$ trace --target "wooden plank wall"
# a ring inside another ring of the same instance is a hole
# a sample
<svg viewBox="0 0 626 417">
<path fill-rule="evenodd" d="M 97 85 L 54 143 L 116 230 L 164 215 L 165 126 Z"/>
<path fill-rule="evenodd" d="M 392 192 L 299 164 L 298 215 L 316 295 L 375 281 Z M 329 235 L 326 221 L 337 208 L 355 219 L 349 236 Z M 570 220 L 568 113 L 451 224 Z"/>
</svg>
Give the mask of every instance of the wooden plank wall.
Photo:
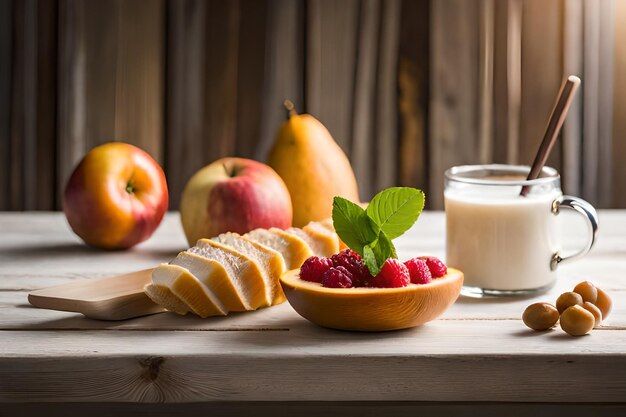
<svg viewBox="0 0 626 417">
<path fill-rule="evenodd" d="M 57 3 L 59 18 L 58 45 L 59 63 L 58 91 L 57 174 L 57 194 L 59 195 L 74 167 L 86 152 L 97 145 L 114 140 L 132 143 L 147 151 L 159 162 L 163 162 L 164 124 L 163 118 L 165 77 L 164 58 L 165 47 L 163 38 L 165 27 L 164 2 L 160 0 L 114 0 L 103 2 L 96 0 L 61 0 Z"/>
<path fill-rule="evenodd" d="M 382 188 L 397 184 L 421 187 L 428 193 L 428 208 L 442 208 L 443 171 L 454 164 L 496 162 L 529 163 L 540 139 L 563 76 L 572 72 L 583 76 L 583 87 L 549 163 L 562 171 L 564 191 L 582 196 L 601 207 L 626 207 L 623 187 L 626 171 L 620 159 L 626 149 L 624 83 L 619 76 L 625 69 L 625 0 L 235 0 L 226 2 L 215 0 L 0 0 L 0 210 L 58 209 L 64 184 L 77 161 L 92 147 L 111 140 L 127 141 L 148 150 L 165 168 L 171 193 L 171 209 L 176 209 L 185 181 L 199 168 L 217 158 L 232 155 L 264 160 L 285 115 L 281 101 L 290 97 L 300 111 L 312 113 L 324 123 L 351 158 L 365 200 Z"/>
<path fill-rule="evenodd" d="M 616 1 L 615 6 L 613 19 L 614 37 L 614 68 L 613 121 L 612 173 L 613 183 L 613 190 L 612 194 L 613 199 L 612 206 L 617 207 L 626 207 L 626 116 L 626 78 L 622 75 L 626 73 L 626 29 L 626 1 Z"/>
</svg>

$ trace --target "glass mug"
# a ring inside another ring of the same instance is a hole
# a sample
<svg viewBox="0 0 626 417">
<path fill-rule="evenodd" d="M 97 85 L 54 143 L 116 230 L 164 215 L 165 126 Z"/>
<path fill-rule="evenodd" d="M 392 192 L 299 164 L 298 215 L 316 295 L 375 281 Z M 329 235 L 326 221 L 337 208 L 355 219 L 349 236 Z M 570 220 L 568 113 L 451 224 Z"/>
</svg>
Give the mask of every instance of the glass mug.
<svg viewBox="0 0 626 417">
<path fill-rule="evenodd" d="M 556 280 L 558 263 L 583 257 L 591 248 L 597 236 L 598 218 L 594 207 L 580 198 L 563 195 L 560 186 L 560 176 L 554 168 L 544 167 L 538 179 L 526 181 L 530 166 L 494 165 L 457 166 L 446 171 L 444 192 L 446 223 L 446 244 L 447 264 L 464 272 L 465 278 L 462 294 L 477 297 L 488 295 L 519 295 L 543 292 L 552 287 Z M 561 208 L 570 208 L 584 215 L 588 224 L 588 240 L 584 248 L 570 256 L 562 256 L 561 251 L 561 234 L 558 215 Z M 524 197 L 520 195 L 523 186 L 528 191 Z"/>
</svg>

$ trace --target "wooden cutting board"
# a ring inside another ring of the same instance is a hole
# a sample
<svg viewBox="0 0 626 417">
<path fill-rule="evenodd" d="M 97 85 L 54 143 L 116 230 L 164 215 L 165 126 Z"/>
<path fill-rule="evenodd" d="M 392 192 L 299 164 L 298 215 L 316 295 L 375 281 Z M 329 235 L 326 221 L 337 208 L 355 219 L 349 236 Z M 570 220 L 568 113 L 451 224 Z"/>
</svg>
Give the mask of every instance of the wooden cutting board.
<svg viewBox="0 0 626 417">
<path fill-rule="evenodd" d="M 81 313 L 89 318 L 103 320 L 120 320 L 158 313 L 165 311 L 162 307 L 151 301 L 143 290 L 144 286 L 151 282 L 151 276 L 153 269 L 147 269 L 117 276 L 94 279 L 87 279 L 34 291 L 28 295 L 28 300 L 33 306 L 41 308 Z"/>
</svg>

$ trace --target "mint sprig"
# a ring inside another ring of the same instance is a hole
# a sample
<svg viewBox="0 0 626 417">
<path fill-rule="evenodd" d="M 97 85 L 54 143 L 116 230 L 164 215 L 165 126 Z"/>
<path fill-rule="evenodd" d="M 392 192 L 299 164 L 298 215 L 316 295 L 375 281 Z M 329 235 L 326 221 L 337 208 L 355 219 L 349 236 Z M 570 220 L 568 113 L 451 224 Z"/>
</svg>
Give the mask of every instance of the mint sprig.
<svg viewBox="0 0 626 417">
<path fill-rule="evenodd" d="M 332 216 L 335 229 L 338 235 L 347 246 L 363 257 L 364 262 L 373 276 L 377 275 L 385 262 L 389 257 L 398 258 L 392 240 L 400 236 L 414 224 L 423 209 L 425 198 L 424 193 L 420 190 L 408 187 L 393 187 L 379 192 L 371 201 L 366 209 L 344 198 L 338 196 L 334 198 Z"/>
</svg>

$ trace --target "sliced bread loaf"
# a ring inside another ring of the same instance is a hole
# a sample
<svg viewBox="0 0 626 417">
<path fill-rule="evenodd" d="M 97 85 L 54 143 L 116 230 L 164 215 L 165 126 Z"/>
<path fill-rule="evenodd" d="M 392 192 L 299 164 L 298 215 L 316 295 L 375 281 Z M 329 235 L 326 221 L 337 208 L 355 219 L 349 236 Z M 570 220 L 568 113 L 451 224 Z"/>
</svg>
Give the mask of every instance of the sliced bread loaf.
<svg viewBox="0 0 626 417">
<path fill-rule="evenodd" d="M 318 221 L 319 225 L 324 227 L 328 229 L 331 233 L 336 233 L 333 223 L 333 222 L 332 218 L 328 218 L 321 221 Z M 339 251 L 342 251 L 349 248 L 348 247 L 341 239 L 342 238 L 336 237 L 338 238 L 339 246 Z"/>
<path fill-rule="evenodd" d="M 154 302 L 169 311 L 182 315 L 187 314 L 190 310 L 188 306 L 172 293 L 169 287 L 152 283 L 149 283 L 144 288 L 144 293 Z"/>
<path fill-rule="evenodd" d="M 268 295 L 262 273 L 261 269 L 255 261 L 246 255 L 230 247 L 218 242 L 207 239 L 200 239 L 195 246 L 187 251 L 209 259 L 212 259 L 220 263 L 226 270 L 231 279 L 247 310 L 254 310 L 258 308 L 271 305 L 272 301 Z"/>
<path fill-rule="evenodd" d="M 286 232 L 297 236 L 306 242 L 313 251 L 314 255 L 324 257 L 329 257 L 334 254 L 333 250 L 336 249 L 332 241 L 328 241 L 327 239 L 321 239 L 317 236 L 313 236 L 310 234 L 299 228 L 292 227 L 285 230 Z"/>
<path fill-rule="evenodd" d="M 227 311 L 223 306 L 222 302 L 204 285 L 193 275 L 185 268 L 178 265 L 167 264 L 163 264 L 154 270 L 152 278 L 154 285 L 169 288 L 174 295 L 182 302 L 186 304 L 189 309 L 201 317 L 206 317 L 227 314 Z"/>
<path fill-rule="evenodd" d="M 319 246 L 322 247 L 326 257 L 328 257 L 339 252 L 340 247 L 339 238 L 335 231 L 330 229 L 319 222 L 310 222 L 301 229 L 308 234 L 312 238 L 317 241 Z"/>
<path fill-rule="evenodd" d="M 244 235 L 251 240 L 266 246 L 280 253 L 284 259 L 287 269 L 294 269 L 299 268 L 306 259 L 313 255 L 313 251 L 306 242 L 297 236 L 276 228 L 272 228 L 268 230 L 264 229 L 256 229 Z"/>
<path fill-rule="evenodd" d="M 243 295 L 239 292 L 226 268 L 219 262 L 188 251 L 179 254 L 170 264 L 178 265 L 186 269 L 211 291 L 220 302 L 226 311 L 245 311 L 250 309 Z"/>
<path fill-rule="evenodd" d="M 236 233 L 225 233 L 210 239 L 230 247 L 239 252 L 244 254 L 254 260 L 260 266 L 266 286 L 267 295 L 272 302 L 272 305 L 276 304 L 277 300 L 282 299 L 280 302 L 284 301 L 284 296 L 282 296 L 282 290 L 279 279 L 286 269 L 284 260 L 280 253 L 264 245 L 258 243 L 247 237 L 243 237 Z"/>
</svg>

